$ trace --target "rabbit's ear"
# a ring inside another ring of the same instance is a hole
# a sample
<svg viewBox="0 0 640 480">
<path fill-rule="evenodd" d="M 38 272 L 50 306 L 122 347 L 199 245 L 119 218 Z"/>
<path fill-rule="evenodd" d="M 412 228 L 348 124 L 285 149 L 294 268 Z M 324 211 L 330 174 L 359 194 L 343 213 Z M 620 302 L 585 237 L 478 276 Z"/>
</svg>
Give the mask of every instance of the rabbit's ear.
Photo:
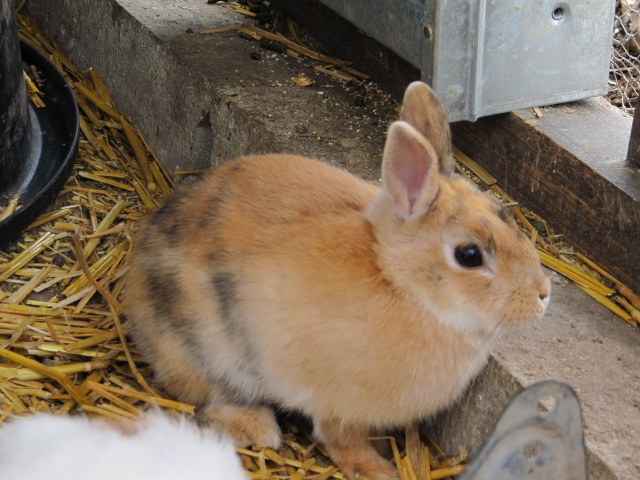
<svg viewBox="0 0 640 480">
<path fill-rule="evenodd" d="M 393 202 L 394 212 L 401 218 L 405 219 L 416 218 L 427 212 L 435 199 L 438 189 L 439 172 L 437 166 L 438 158 L 432 145 L 407 122 L 397 121 L 390 126 L 383 154 L 382 174 L 384 190 Z"/>
<path fill-rule="evenodd" d="M 417 81 L 410 84 L 407 88 L 404 95 L 403 104 L 400 115 L 400 119 L 410 124 L 430 142 L 439 158 L 439 171 L 443 174 L 453 173 L 455 166 L 451 146 L 451 138 L 449 125 L 444 108 L 433 90 L 423 82 Z"/>
</svg>

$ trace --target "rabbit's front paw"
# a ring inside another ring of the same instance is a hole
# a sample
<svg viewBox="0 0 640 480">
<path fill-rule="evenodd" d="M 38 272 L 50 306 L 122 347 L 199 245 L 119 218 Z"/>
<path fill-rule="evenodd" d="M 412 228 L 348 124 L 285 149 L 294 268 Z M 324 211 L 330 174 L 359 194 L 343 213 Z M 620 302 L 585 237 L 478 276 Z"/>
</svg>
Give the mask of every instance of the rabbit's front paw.
<svg viewBox="0 0 640 480">
<path fill-rule="evenodd" d="M 201 414 L 202 419 L 214 427 L 222 428 L 233 439 L 237 446 L 245 446 L 252 445 L 276 449 L 281 445 L 281 430 L 277 423 L 273 410 L 267 407 L 259 407 L 255 408 L 233 405 L 220 405 L 208 409 Z"/>
<path fill-rule="evenodd" d="M 344 451 L 333 455 L 334 459 L 347 478 L 351 480 L 396 480 L 399 478 L 397 470 L 393 467 L 391 463 L 381 457 L 374 451 L 367 449 L 358 450 Z"/>
<path fill-rule="evenodd" d="M 349 480 L 396 480 L 400 477 L 392 464 L 379 455 L 368 439 L 369 433 L 367 426 L 348 423 L 335 419 L 324 419 L 316 422 L 316 433 L 325 444 L 333 460 Z"/>
</svg>

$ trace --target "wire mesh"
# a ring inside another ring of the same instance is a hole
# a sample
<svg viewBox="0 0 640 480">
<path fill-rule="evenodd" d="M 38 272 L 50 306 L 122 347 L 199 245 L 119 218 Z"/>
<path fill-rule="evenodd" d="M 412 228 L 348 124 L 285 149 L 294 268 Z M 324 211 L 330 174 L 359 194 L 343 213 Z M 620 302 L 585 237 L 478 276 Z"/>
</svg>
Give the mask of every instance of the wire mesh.
<svg viewBox="0 0 640 480">
<path fill-rule="evenodd" d="M 610 67 L 608 100 L 613 105 L 628 113 L 633 114 L 636 100 L 640 91 L 640 0 L 634 2 L 627 0 L 617 0 L 612 45 L 612 53 Z"/>
</svg>

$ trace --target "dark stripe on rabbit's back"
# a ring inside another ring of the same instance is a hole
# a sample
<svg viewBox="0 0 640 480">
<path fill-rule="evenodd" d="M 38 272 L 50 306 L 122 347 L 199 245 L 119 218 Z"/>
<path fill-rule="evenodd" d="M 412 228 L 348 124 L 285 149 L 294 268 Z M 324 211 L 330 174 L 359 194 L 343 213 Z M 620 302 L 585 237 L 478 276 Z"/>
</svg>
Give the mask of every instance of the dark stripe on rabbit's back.
<svg viewBox="0 0 640 480">
<path fill-rule="evenodd" d="M 245 325 L 242 319 L 241 313 L 237 307 L 239 303 L 238 290 L 238 281 L 235 275 L 229 272 L 217 271 L 212 277 L 213 290 L 215 291 L 220 318 L 230 342 L 234 343 L 242 354 L 242 360 L 239 368 L 248 373 L 252 374 L 256 372 L 254 365 L 255 359 L 255 353 L 249 343 Z"/>
<path fill-rule="evenodd" d="M 206 353 L 211 346 L 203 343 L 198 328 L 182 313 L 189 309 L 179 307 L 184 300 L 182 289 L 176 273 L 168 270 L 151 267 L 145 272 L 150 295 L 144 300 L 151 303 L 154 315 L 153 322 L 158 335 L 171 337 L 182 344 L 193 360 L 196 370 L 204 374 L 212 396 L 211 402 L 229 402 L 249 406 L 262 404 L 262 398 L 251 398 L 237 386 L 215 365 L 210 368 L 205 367 L 211 362 Z M 257 383 L 257 371 L 254 365 L 255 354 L 245 341 L 239 325 L 229 318 L 221 318 L 225 325 L 225 331 L 229 337 L 227 341 L 234 346 L 234 350 L 242 353 L 239 360 L 234 363 L 234 369 L 243 375 L 254 377 Z M 235 302 L 235 283 L 231 275 L 221 273 L 216 277 L 214 290 L 219 297 L 220 308 L 229 314 Z"/>
<path fill-rule="evenodd" d="M 233 309 L 237 303 L 236 280 L 232 274 L 218 271 L 213 274 L 212 283 L 218 299 L 220 313 L 224 322 L 227 323 L 233 323 Z"/>
<path fill-rule="evenodd" d="M 168 197 L 164 204 L 151 215 L 150 223 L 162 233 L 166 235 L 170 241 L 187 240 L 185 234 L 192 229 L 207 229 L 218 226 L 221 211 L 231 194 L 227 182 L 211 182 L 212 171 L 192 183 L 178 186 L 172 195 Z M 231 170 L 235 173 L 243 170 L 239 167 Z"/>
<path fill-rule="evenodd" d="M 145 272 L 149 289 L 149 297 L 147 300 L 152 304 L 155 315 L 154 322 L 157 328 L 164 330 L 171 329 L 179 333 L 186 329 L 186 323 L 181 315 L 179 306 L 181 302 L 181 287 L 176 274 L 165 268 L 150 267 Z"/>
<path fill-rule="evenodd" d="M 174 193 L 165 201 L 164 205 L 154 212 L 150 218 L 148 228 L 156 229 L 165 236 L 169 242 L 176 242 L 179 238 L 181 226 L 180 201 L 178 194 Z"/>
</svg>

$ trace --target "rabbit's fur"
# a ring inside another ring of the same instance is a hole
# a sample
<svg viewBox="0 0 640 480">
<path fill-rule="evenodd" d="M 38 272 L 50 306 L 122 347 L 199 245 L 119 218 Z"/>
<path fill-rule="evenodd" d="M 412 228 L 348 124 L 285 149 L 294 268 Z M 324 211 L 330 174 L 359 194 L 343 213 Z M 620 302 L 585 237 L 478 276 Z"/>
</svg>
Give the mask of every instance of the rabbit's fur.
<svg viewBox="0 0 640 480">
<path fill-rule="evenodd" d="M 219 167 L 154 213 L 138 233 L 127 285 L 127 313 L 135 340 L 154 368 L 160 383 L 174 396 L 199 406 L 205 419 L 226 429 L 239 443 L 277 447 L 281 435 L 269 404 L 300 411 L 312 417 L 317 434 L 349 479 L 361 474 L 373 480 L 394 478 L 393 468 L 371 448 L 366 438 L 371 429 L 402 425 L 432 414 L 453 402 L 485 364 L 490 344 L 502 327 L 531 323 L 543 315 L 551 289 L 534 248 L 504 207 L 454 172 L 448 122 L 436 95 L 423 83 L 415 82 L 408 87 L 400 120 L 391 125 L 383 156 L 382 189 L 327 164 L 287 154 L 243 157 Z M 481 266 L 462 266 L 459 258 L 472 263 L 481 255 Z"/>
<path fill-rule="evenodd" d="M 207 431 L 199 431 L 196 426 L 155 412 L 135 421 L 108 422 L 79 417 L 54 416 L 49 414 L 38 414 L 28 417 L 8 420 L 0 426 L 0 479 L 38 480 L 49 478 L 63 478 L 67 480 L 177 480 L 248 480 L 231 441 Z"/>
</svg>

